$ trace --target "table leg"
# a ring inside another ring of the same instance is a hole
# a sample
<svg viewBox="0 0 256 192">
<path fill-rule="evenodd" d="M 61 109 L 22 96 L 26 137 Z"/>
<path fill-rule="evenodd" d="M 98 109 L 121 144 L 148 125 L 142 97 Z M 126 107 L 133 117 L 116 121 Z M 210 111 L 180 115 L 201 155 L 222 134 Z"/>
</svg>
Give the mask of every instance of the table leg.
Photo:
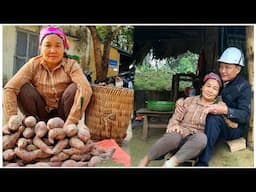
<svg viewBox="0 0 256 192">
<path fill-rule="evenodd" d="M 142 139 L 145 140 L 147 139 L 148 135 L 148 128 L 149 130 L 148 123 L 148 116 L 146 115 L 144 115 L 143 124 Z"/>
</svg>

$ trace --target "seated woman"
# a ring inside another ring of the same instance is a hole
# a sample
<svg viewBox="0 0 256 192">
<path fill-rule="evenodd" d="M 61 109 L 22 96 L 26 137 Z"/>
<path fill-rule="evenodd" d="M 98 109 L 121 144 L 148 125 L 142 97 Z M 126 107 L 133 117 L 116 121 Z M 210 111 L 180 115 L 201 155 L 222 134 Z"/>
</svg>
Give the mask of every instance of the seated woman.
<svg viewBox="0 0 256 192">
<path fill-rule="evenodd" d="M 24 64 L 14 76 L 8 81 L 3 90 L 3 104 L 5 112 L 5 120 L 7 123 L 11 116 L 14 116 L 18 114 L 18 107 L 24 117 L 33 116 L 39 121 L 43 121 L 47 122 L 50 118 L 59 117 L 65 121 L 65 125 L 73 124 L 77 124 L 82 117 L 89 103 L 92 93 L 91 87 L 83 72 L 81 66 L 74 60 L 68 58 L 65 51 L 70 47 L 66 36 L 62 29 L 54 26 L 50 26 L 40 30 L 39 45 L 40 55 L 34 57 Z"/>
<path fill-rule="evenodd" d="M 215 73 L 210 73 L 205 76 L 203 80 L 203 84 L 200 95 L 188 97 L 184 100 L 177 101 L 183 104 L 185 110 L 182 112 L 178 112 L 177 109 L 169 121 L 166 132 L 150 149 L 146 156 L 142 159 L 139 165 L 140 167 L 148 166 L 151 160 L 157 159 L 168 153 L 168 152 L 177 151 L 171 158 L 164 163 L 163 167 L 172 167 L 177 166 L 182 163 L 199 155 L 205 147 L 207 142 L 207 138 L 204 132 L 205 123 L 208 112 L 208 106 L 217 103 L 221 104 L 223 102 L 218 100 L 218 95 L 222 86 L 221 78 Z"/>
</svg>

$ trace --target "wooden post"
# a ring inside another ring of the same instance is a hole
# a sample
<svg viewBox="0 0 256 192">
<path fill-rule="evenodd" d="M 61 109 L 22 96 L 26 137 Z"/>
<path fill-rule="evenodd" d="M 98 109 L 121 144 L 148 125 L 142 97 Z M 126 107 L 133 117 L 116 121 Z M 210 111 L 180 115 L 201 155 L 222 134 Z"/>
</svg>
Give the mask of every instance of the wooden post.
<svg viewBox="0 0 256 192">
<path fill-rule="evenodd" d="M 254 51 L 253 47 L 254 39 L 254 30 L 253 32 L 254 27 L 253 26 L 250 26 L 246 27 L 246 50 L 247 62 L 248 72 L 249 82 L 253 91 L 251 92 L 254 93 L 254 86 L 253 82 L 254 82 L 253 78 L 254 74 L 253 68 L 254 62 Z M 253 105 L 254 101 L 253 94 L 252 94 L 251 103 L 251 113 L 249 125 L 248 138 L 247 143 L 249 147 L 253 149 L 253 122 L 254 110 Z"/>
</svg>

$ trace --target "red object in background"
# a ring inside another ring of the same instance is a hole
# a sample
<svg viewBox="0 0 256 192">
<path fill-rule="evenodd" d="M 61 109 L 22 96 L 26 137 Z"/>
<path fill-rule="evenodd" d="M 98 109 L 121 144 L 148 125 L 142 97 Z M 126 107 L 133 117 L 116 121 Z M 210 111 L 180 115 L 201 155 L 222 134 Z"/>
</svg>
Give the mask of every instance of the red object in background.
<svg viewBox="0 0 256 192">
<path fill-rule="evenodd" d="M 106 139 L 98 142 L 96 142 L 96 145 L 103 147 L 105 149 L 109 149 L 114 147 L 115 149 L 115 151 L 112 156 L 113 161 L 120 163 L 127 167 L 131 166 L 131 160 L 130 155 L 121 148 L 120 147 L 116 142 L 114 139 Z"/>
<path fill-rule="evenodd" d="M 143 115 L 137 115 L 135 119 L 135 120 L 140 121 L 143 119 Z"/>
<path fill-rule="evenodd" d="M 185 87 L 184 92 L 185 96 L 188 97 L 189 95 L 189 93 L 190 87 Z"/>
</svg>

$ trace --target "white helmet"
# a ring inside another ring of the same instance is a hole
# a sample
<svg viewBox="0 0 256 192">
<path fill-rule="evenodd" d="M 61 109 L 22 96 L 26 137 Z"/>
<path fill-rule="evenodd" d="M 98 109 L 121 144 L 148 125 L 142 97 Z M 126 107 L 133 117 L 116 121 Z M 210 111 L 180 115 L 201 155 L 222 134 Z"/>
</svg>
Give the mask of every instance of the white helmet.
<svg viewBox="0 0 256 192">
<path fill-rule="evenodd" d="M 221 62 L 232 64 L 236 64 L 242 66 L 244 66 L 244 56 L 241 50 L 235 47 L 231 47 L 227 48 L 222 54 L 221 57 L 216 61 Z"/>
</svg>

